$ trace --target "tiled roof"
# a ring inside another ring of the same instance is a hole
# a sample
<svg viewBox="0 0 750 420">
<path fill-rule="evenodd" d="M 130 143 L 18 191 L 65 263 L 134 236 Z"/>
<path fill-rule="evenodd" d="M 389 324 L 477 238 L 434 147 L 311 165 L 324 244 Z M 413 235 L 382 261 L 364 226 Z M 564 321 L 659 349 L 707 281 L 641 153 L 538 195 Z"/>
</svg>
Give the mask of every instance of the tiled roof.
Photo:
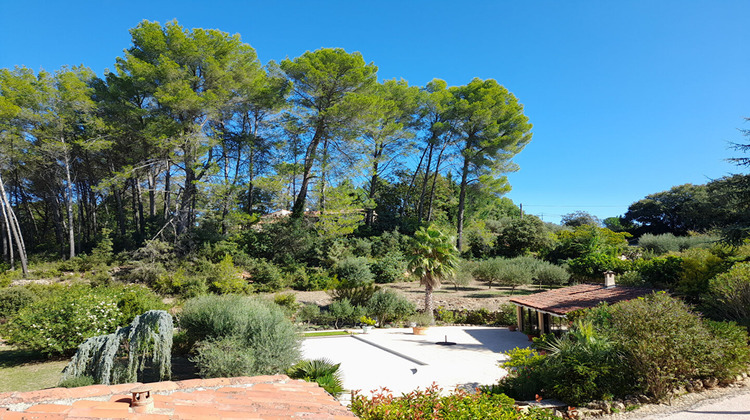
<svg viewBox="0 0 750 420">
<path fill-rule="evenodd" d="M 602 302 L 606 302 L 611 304 L 623 301 L 630 300 L 653 293 L 653 289 L 621 286 L 607 288 L 601 284 L 581 284 L 510 299 L 511 302 L 528 307 L 559 315 L 564 315 L 578 309 L 592 308 Z"/>
<path fill-rule="evenodd" d="M 56 388 L 38 391 L 0 393 L 0 419 L 100 419 L 104 418 L 123 419 L 277 419 L 303 418 L 316 419 L 357 419 L 354 415 L 316 384 L 291 379 L 284 375 L 250 377 L 206 379 L 197 379 L 174 382 L 163 382 L 146 384 L 152 389 L 153 406 L 144 412 L 140 408 L 130 407 L 132 394 L 130 390 L 143 384 L 98 385 L 75 388 Z"/>
</svg>

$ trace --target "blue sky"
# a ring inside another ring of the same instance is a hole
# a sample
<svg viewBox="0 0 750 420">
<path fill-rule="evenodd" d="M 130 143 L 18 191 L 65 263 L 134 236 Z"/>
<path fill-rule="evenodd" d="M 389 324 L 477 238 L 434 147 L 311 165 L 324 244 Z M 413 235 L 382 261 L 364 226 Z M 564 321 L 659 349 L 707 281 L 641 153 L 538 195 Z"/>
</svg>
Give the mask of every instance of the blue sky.
<svg viewBox="0 0 750 420">
<path fill-rule="evenodd" d="M 736 129 L 750 127 L 742 118 L 750 116 L 750 33 L 748 1 L 512 1 L 472 2 L 434 1 L 133 1 L 126 2 L 76 1 L 54 2 L 0 0 L 0 67 L 24 66 L 52 71 L 63 65 L 85 64 L 101 75 L 130 44 L 129 30 L 144 19 L 165 22 L 176 18 L 184 27 L 215 28 L 238 34 L 256 49 L 262 62 L 290 57 L 322 47 L 340 47 L 360 53 L 378 66 L 380 79 L 404 78 L 414 85 L 423 85 L 433 78 L 445 79 L 450 86 L 468 83 L 473 77 L 496 79 L 518 97 L 535 128 L 533 140 L 515 160 L 522 170 L 509 176 L 513 190 L 508 196 L 530 213 L 542 215 L 545 221 L 557 222 L 561 214 L 584 209 L 602 218 L 623 214 L 631 202 L 682 183 L 703 183 L 740 170 L 722 160 L 734 154 L 727 142 L 744 140 Z"/>
</svg>

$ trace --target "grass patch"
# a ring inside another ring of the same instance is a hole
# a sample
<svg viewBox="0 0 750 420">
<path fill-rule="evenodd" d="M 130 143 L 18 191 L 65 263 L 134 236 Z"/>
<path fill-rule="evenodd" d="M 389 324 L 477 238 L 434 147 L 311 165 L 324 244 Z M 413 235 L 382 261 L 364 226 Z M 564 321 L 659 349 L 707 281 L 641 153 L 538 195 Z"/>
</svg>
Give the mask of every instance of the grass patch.
<svg viewBox="0 0 750 420">
<path fill-rule="evenodd" d="M 17 391 L 30 391 L 53 387 L 57 386 L 60 380 L 62 370 L 67 365 L 68 360 L 49 361 L 43 358 L 37 353 L 15 349 L 7 346 L 0 346 L 0 392 Z"/>
<path fill-rule="evenodd" d="M 333 336 L 350 335 L 350 333 L 346 331 L 329 331 L 325 332 L 308 332 L 303 334 L 304 337 L 312 337 L 329 336 Z"/>
</svg>

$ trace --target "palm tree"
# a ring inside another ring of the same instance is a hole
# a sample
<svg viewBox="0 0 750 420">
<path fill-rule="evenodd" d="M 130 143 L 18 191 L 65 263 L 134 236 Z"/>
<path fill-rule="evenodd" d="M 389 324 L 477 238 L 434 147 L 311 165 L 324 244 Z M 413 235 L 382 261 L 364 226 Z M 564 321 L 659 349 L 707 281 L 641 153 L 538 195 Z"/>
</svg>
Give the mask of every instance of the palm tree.
<svg viewBox="0 0 750 420">
<path fill-rule="evenodd" d="M 458 264 L 457 250 L 453 243 L 452 239 L 432 226 L 426 228 L 422 227 L 415 233 L 409 258 L 408 265 L 409 271 L 420 279 L 420 283 L 425 286 L 425 312 L 432 320 L 433 314 L 433 290 L 440 287 L 441 281 L 453 275 Z"/>
</svg>

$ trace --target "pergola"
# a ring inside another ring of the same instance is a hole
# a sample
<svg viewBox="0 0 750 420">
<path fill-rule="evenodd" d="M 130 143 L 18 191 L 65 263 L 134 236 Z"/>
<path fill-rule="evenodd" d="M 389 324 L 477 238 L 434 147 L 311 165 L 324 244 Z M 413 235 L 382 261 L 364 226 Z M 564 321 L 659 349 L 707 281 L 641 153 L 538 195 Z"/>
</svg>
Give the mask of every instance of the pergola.
<svg viewBox="0 0 750 420">
<path fill-rule="evenodd" d="M 653 289 L 615 285 L 612 274 L 607 273 L 607 281 L 603 284 L 581 284 L 510 299 L 516 306 L 517 314 L 517 326 L 520 331 L 525 331 L 529 325 L 535 333 L 549 333 L 558 332 L 567 329 L 568 324 L 565 319 L 567 314 L 579 309 L 592 308 L 605 301 L 610 304 L 635 299 L 653 293 Z"/>
</svg>

